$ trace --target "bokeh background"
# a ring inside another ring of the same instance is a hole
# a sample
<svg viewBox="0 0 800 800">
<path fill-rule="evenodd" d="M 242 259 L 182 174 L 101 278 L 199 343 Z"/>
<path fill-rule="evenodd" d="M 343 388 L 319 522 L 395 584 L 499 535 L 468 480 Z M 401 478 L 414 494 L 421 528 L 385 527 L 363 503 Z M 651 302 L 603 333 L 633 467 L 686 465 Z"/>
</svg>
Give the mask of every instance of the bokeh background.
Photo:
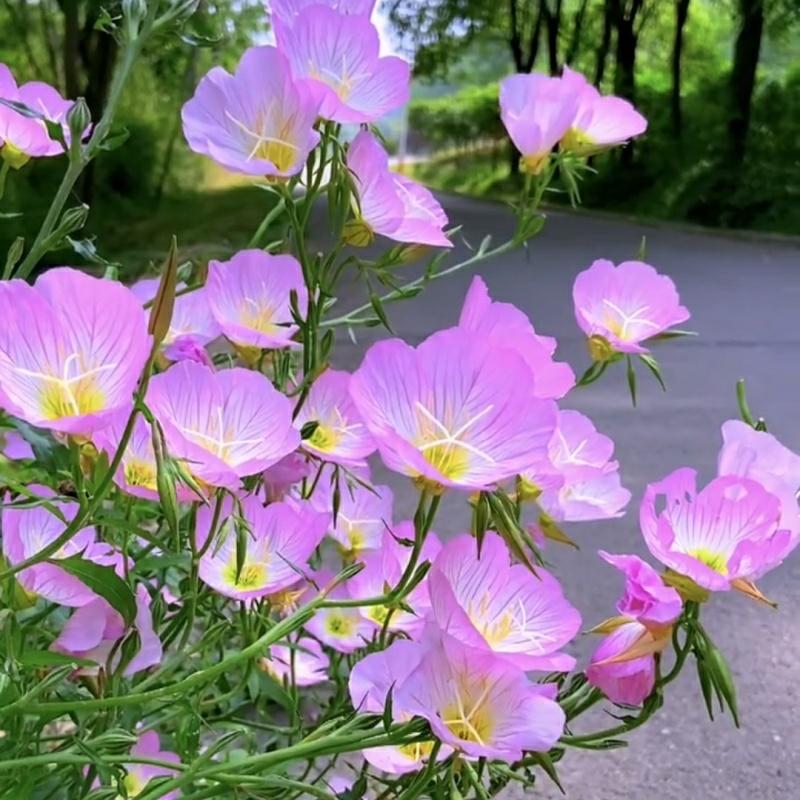
<svg viewBox="0 0 800 800">
<path fill-rule="evenodd" d="M 714 227 L 800 233 L 800 1 L 792 0 L 379 0 L 375 19 L 381 29 L 384 49 L 412 59 L 416 74 L 410 106 L 381 123 L 400 168 L 436 188 L 500 201 L 514 196 L 519 178 L 514 157 L 498 120 L 497 81 L 514 70 L 558 73 L 565 63 L 582 71 L 601 88 L 634 100 L 651 122 L 647 134 L 633 147 L 594 160 L 597 173 L 588 175 L 581 188 L 584 206 L 640 217 L 686 221 Z M 173 231 L 190 254 L 225 255 L 245 241 L 263 214 L 264 194 L 250 182 L 224 173 L 188 151 L 181 134 L 179 111 L 201 77 L 214 63 L 233 68 L 246 45 L 270 41 L 268 18 L 261 0 L 201 0 L 198 12 L 182 37 L 161 38 L 145 53 L 126 94 L 116 127 L 129 136 L 123 147 L 102 154 L 86 176 L 75 199 L 93 206 L 85 236 L 94 237 L 101 256 L 120 262 L 127 273 L 137 274 L 162 255 Z M 0 61 L 10 64 L 19 80 L 44 79 L 72 97 L 85 96 L 96 120 L 102 112 L 117 51 L 114 40 L 103 32 L 103 20 L 116 9 L 114 0 L 0 0 Z M 64 165 L 57 159 L 39 161 L 11 177 L 3 211 L 22 212 L 22 217 L 0 219 L 0 248 L 21 229 L 35 232 Z M 548 201 L 567 202 L 557 192 Z"/>
</svg>

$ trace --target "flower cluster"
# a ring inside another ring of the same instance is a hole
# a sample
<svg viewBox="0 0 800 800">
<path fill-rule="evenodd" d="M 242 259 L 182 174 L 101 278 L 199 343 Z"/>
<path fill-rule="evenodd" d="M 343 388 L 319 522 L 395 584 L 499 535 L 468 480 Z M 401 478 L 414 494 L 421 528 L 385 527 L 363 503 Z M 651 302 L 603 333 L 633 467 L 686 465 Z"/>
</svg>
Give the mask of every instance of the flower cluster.
<svg viewBox="0 0 800 800">
<path fill-rule="evenodd" d="M 537 764 L 553 775 L 553 763 L 569 745 L 601 748 L 648 719 L 689 657 L 696 659 L 704 697 L 714 692 L 736 714 L 730 673 L 698 618 L 713 593 L 734 589 L 766 602 L 756 582 L 800 544 L 800 458 L 749 418 L 725 422 L 717 476 L 699 491 L 695 471 L 682 468 L 646 488 L 640 509 L 641 536 L 661 571 L 634 554 L 599 554 L 624 575 L 625 587 L 614 616 L 592 629 L 605 636 L 587 664 L 573 647 L 583 618 L 545 559 L 547 540 L 575 544 L 562 527 L 623 516 L 630 501 L 613 441 L 571 405 L 573 393 L 624 359 L 633 393 L 633 357 L 662 378 L 651 350 L 690 317 L 672 281 L 642 261 L 596 261 L 575 278 L 572 297 L 577 326 L 587 339 L 592 364 L 582 378 L 556 356 L 557 341 L 537 330 L 521 307 L 493 299 L 483 278 L 474 275 L 459 314 L 419 343 L 394 337 L 372 343 L 352 372 L 337 360 L 335 327 L 390 326 L 384 304 L 412 297 L 425 283 L 531 239 L 540 197 L 567 159 L 581 159 L 642 133 L 647 123 L 627 102 L 600 94 L 569 68 L 560 78 L 516 74 L 502 83 L 501 114 L 528 173 L 513 239 L 492 251 L 487 244 L 441 273 L 438 266 L 454 247 L 444 210 L 426 189 L 392 170 L 374 123 L 409 98 L 409 65 L 399 58 L 381 56 L 371 0 L 274 0 L 271 10 L 276 43 L 247 49 L 233 74 L 215 66 L 182 110 L 188 147 L 259 182 L 272 202 L 249 247 L 187 268 L 172 250 L 160 275 L 128 286 L 69 267 L 45 269 L 31 285 L 24 269 L 0 283 L 0 447 L 3 627 L 0 722 L 16 755 L 32 768 L 24 790 L 55 797 L 60 786 L 144 798 L 300 795 L 363 797 L 380 784 L 382 797 L 486 797 L 516 779 L 529 786 Z M 1 68 L 0 156 L 13 167 L 31 156 L 62 153 L 69 134 L 50 139 L 70 106 L 40 84 L 17 85 Z M 639 710 L 611 731 L 575 733 L 580 714 L 603 699 Z M 362 277 L 370 301 L 350 312 L 331 318 L 344 273 Z M 307 247 L 314 205 L 325 196 L 330 209 L 330 252 Z M 403 282 L 397 273 L 412 255 L 437 247 L 422 276 Z M 11 796 L 20 796 L 19 770 L 0 760 L 0 794 L 4 771 L 14 774 Z M 367 260 L 358 247 L 379 247 L 378 235 L 397 243 Z M 340 125 L 362 126 L 345 144 Z"/>
</svg>

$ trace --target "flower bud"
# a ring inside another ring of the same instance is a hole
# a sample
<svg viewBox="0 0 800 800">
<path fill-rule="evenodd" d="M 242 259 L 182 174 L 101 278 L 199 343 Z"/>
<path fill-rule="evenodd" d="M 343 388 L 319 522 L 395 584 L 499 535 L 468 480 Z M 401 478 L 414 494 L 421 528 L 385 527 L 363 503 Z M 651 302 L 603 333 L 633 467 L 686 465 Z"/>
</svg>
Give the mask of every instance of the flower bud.
<svg viewBox="0 0 800 800">
<path fill-rule="evenodd" d="M 80 141 L 85 135 L 91 123 L 91 114 L 84 98 L 79 97 L 72 105 L 67 114 L 66 119 L 71 141 Z"/>
<path fill-rule="evenodd" d="M 160 344 L 168 333 L 173 313 L 176 293 L 178 262 L 177 253 L 177 241 L 173 235 L 169 253 L 162 269 L 161 280 L 151 309 L 148 327 L 148 332 L 153 336 L 155 344 Z"/>
</svg>

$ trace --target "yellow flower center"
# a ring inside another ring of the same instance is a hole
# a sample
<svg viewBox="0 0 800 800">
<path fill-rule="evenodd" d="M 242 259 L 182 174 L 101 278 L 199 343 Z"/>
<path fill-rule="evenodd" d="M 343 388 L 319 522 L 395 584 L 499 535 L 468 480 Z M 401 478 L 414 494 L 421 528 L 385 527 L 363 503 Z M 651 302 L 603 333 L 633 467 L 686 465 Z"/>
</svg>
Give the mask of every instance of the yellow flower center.
<svg viewBox="0 0 800 800">
<path fill-rule="evenodd" d="M 442 717 L 443 723 L 455 737 L 464 741 L 484 745 L 490 740 L 496 724 L 492 716 L 490 705 L 487 701 L 491 686 L 486 680 L 474 682 L 467 676 L 460 676 L 456 679 L 455 694 L 455 702 L 445 708 Z"/>
<path fill-rule="evenodd" d="M 328 633 L 336 637 L 346 638 L 353 634 L 356 626 L 354 619 L 339 612 L 336 612 L 329 615 L 325 623 L 325 627 Z"/>
<path fill-rule="evenodd" d="M 136 487 L 141 487 L 149 489 L 156 490 L 157 486 L 157 481 L 156 470 L 152 465 L 143 461 L 133 460 L 126 464 L 124 469 L 125 479 L 129 486 Z"/>
<path fill-rule="evenodd" d="M 368 223 L 361 217 L 357 217 L 348 221 L 344 226 L 343 235 L 343 241 L 350 246 L 359 247 L 365 247 L 371 244 L 375 237 L 374 231 Z"/>
<path fill-rule="evenodd" d="M 135 798 L 146 788 L 146 782 L 141 779 L 136 773 L 128 773 L 123 780 L 123 784 L 128 798 Z"/>
<path fill-rule="evenodd" d="M 728 575 L 728 567 L 726 555 L 714 552 L 706 548 L 698 548 L 688 552 L 688 554 L 719 574 L 724 575 Z"/>
<path fill-rule="evenodd" d="M 422 452 L 426 461 L 449 480 L 456 481 L 467 472 L 469 465 L 469 458 L 468 451 L 457 442 L 452 442 L 444 444 L 438 444 Z"/>
<path fill-rule="evenodd" d="M 560 145 L 562 150 L 585 156 L 599 152 L 605 148 L 597 145 L 595 141 L 584 132 L 574 128 L 570 128 L 561 140 Z"/>
<path fill-rule="evenodd" d="M 30 156 L 20 150 L 10 142 L 6 140 L 0 148 L 0 156 L 12 169 L 19 169 L 23 166 L 30 160 Z"/>
<path fill-rule="evenodd" d="M 320 451 L 329 452 L 335 448 L 341 440 L 342 436 L 341 432 L 325 425 L 319 424 L 312 435 L 308 440 L 309 445 Z"/>
<path fill-rule="evenodd" d="M 60 380 L 55 378 L 46 382 L 40 397 L 40 405 L 44 418 L 51 420 L 56 420 L 64 417 L 88 415 L 103 410 L 105 403 L 105 396 L 92 378 L 86 377 L 75 383 Z"/>
<path fill-rule="evenodd" d="M 605 362 L 611 359 L 615 352 L 615 350 L 606 338 L 598 334 L 595 334 L 589 337 L 587 344 L 590 356 L 594 362 Z M 609 329 L 614 330 L 609 324 Z"/>
<path fill-rule="evenodd" d="M 520 170 L 524 173 L 534 175 L 538 175 L 542 173 L 547 165 L 550 157 L 550 151 L 544 153 L 525 155 L 521 160 Z"/>
<path fill-rule="evenodd" d="M 266 583 L 267 573 L 267 565 L 263 562 L 248 562 L 243 565 L 237 580 L 236 569 L 236 563 L 232 562 L 225 568 L 224 579 L 232 588 L 239 590 L 248 590 L 260 588 Z"/>
<path fill-rule="evenodd" d="M 433 748 L 433 742 L 415 742 L 415 743 L 403 745 L 397 749 L 410 760 L 416 762 L 428 757 L 431 753 Z"/>
</svg>

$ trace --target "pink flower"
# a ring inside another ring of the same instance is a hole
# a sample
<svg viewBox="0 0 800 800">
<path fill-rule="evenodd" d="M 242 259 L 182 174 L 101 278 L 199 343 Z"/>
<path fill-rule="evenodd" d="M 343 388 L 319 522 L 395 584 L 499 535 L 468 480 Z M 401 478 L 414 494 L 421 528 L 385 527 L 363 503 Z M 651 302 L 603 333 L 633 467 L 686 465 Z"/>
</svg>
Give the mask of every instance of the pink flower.
<svg viewBox="0 0 800 800">
<path fill-rule="evenodd" d="M 297 174 L 303 167 L 310 152 L 319 142 L 319 135 L 313 128 L 319 112 L 319 101 L 308 86 L 292 79 L 289 64 L 283 54 L 272 46 L 250 47 L 241 58 L 236 72 L 232 75 L 221 67 L 214 67 L 201 81 L 193 97 L 183 106 L 182 115 L 184 134 L 191 149 L 198 153 L 208 156 L 227 169 L 249 175 L 276 177 L 287 177 Z"/>
<path fill-rule="evenodd" d="M 416 669 L 394 689 L 394 704 L 398 710 L 427 719 L 435 735 L 445 744 L 471 758 L 483 757 L 511 762 L 520 759 L 524 751 L 547 751 L 557 742 L 563 731 L 565 714 L 555 700 L 555 685 L 531 683 L 521 668 L 485 649 L 474 648 L 447 634 L 439 634 L 425 649 Z"/>
<path fill-rule="evenodd" d="M 415 539 L 414 522 L 404 521 L 396 525 L 392 531 L 384 531 L 381 548 L 369 551 L 363 557 L 364 569 L 348 582 L 350 595 L 357 599 L 383 596 L 389 588 L 397 586 L 409 562 L 411 551 L 409 543 Z M 404 598 L 404 602 L 413 612 L 397 609 L 389 616 L 385 605 L 366 605 L 360 608 L 362 614 L 376 629 L 381 630 L 385 626 L 391 632 L 405 632 L 412 637 L 424 627 L 425 619 L 431 607 L 427 578 Z M 436 533 L 429 532 L 419 554 L 418 566 L 427 561 L 432 563 L 443 547 Z"/>
<path fill-rule="evenodd" d="M 584 521 L 611 518 L 621 516 L 631 497 L 630 492 L 621 486 L 618 461 L 612 460 L 614 444 L 610 438 L 598 432 L 589 418 L 579 412 L 571 410 L 559 410 L 556 430 L 548 446 L 549 465 L 539 472 L 524 473 L 523 478 L 530 486 L 542 491 L 538 501 L 543 510 L 554 519 L 561 521 Z"/>
<path fill-rule="evenodd" d="M 357 555 L 367 550 L 373 550 L 381 547 L 384 532 L 392 527 L 392 516 L 393 494 L 390 488 L 384 485 L 364 486 L 358 483 L 351 485 L 342 482 L 340 488 L 340 503 L 335 522 L 331 519 L 330 535 L 340 546 L 343 551 L 351 555 Z M 332 488 L 321 481 L 311 499 L 312 504 L 319 510 L 331 514 L 333 506 Z"/>
<path fill-rule="evenodd" d="M 625 591 L 617 606 L 618 614 L 635 620 L 653 628 L 672 624 L 680 616 L 683 604 L 680 596 L 675 589 L 664 584 L 663 580 L 651 566 L 635 555 L 613 555 L 601 550 L 599 554 L 604 560 L 621 571 L 625 577 Z"/>
<path fill-rule="evenodd" d="M 299 582 L 308 568 L 307 561 L 326 533 L 327 517 L 311 509 L 308 503 L 290 499 L 265 506 L 259 498 L 251 495 L 241 500 L 242 518 L 237 520 L 238 510 L 228 497 L 223 508 L 222 523 L 215 539 L 200 560 L 199 574 L 202 580 L 222 595 L 241 601 L 256 599 L 280 592 Z M 207 542 L 213 511 L 205 506 L 199 511 L 197 526 L 199 548 Z M 244 551 L 240 569 L 237 569 L 237 521 L 244 532 Z"/>
<path fill-rule="evenodd" d="M 668 646 L 673 624 L 682 612 L 682 599 L 675 589 L 667 586 L 651 566 L 635 555 L 613 555 L 599 550 L 601 557 L 625 575 L 625 591 L 616 608 L 621 617 L 606 622 L 600 627 L 610 631 L 593 655 L 587 673 L 588 682 L 600 689 L 612 702 L 630 705 L 640 705 L 654 689 L 656 669 L 655 655 Z"/>
<path fill-rule="evenodd" d="M 797 494 L 800 484 L 800 457 L 783 445 L 772 434 L 755 430 L 749 425 L 738 420 L 729 420 L 722 425 L 723 446 L 718 457 L 718 474 L 739 476 L 755 480 L 781 501 L 781 516 L 780 527 L 792 531 L 792 548 L 800 538 L 800 511 L 798 507 Z"/>
<path fill-rule="evenodd" d="M 106 566 L 112 566 L 121 572 L 122 558 L 110 545 L 97 541 L 96 531 L 90 527 L 84 527 L 49 560 L 21 570 L 15 577 L 26 592 L 63 606 L 80 607 L 95 601 L 98 597 L 89 587 L 58 565 L 56 560 L 80 555 L 83 559 Z M 57 503 L 66 523 L 43 507 L 23 508 L 5 507 L 1 513 L 3 555 L 8 563 L 13 566 L 34 556 L 60 536 L 68 523 L 79 513 L 78 503 Z M 44 497 L 52 496 L 52 492 L 45 487 L 31 487 Z"/>
<path fill-rule="evenodd" d="M 690 312 L 681 305 L 675 285 L 669 277 L 659 274 L 651 265 L 638 261 L 626 261 L 616 266 L 608 260 L 599 259 L 577 276 L 572 290 L 576 317 L 579 326 L 588 337 L 602 337 L 614 350 L 624 353 L 648 353 L 642 343 L 689 319 Z"/>
<path fill-rule="evenodd" d="M 313 5 L 322 5 L 334 9 L 341 14 L 365 17 L 369 20 L 377 0 L 270 0 L 267 4 L 268 9 L 274 16 L 290 22 L 306 8 Z"/>
<path fill-rule="evenodd" d="M 500 102 L 501 118 L 510 138 L 522 155 L 522 170 L 535 175 L 541 173 L 547 164 L 551 151 L 568 130 L 575 116 L 577 105 L 577 95 L 561 78 L 547 77 L 540 74 L 516 74 L 503 79 L 500 84 Z"/>
<path fill-rule="evenodd" d="M 187 469 L 209 485 L 237 488 L 241 478 L 262 471 L 293 451 L 300 444 L 300 437 L 291 420 L 291 405 L 288 399 L 276 390 L 264 375 L 247 369 L 234 368 L 216 372 L 192 361 L 182 361 L 152 379 L 147 397 L 148 405 L 163 427 L 169 452 L 173 457 L 185 460 Z"/>
<path fill-rule="evenodd" d="M 781 508 L 779 499 L 754 480 L 732 476 L 717 477 L 698 493 L 696 487 L 696 471 L 685 468 L 675 471 L 660 482 L 648 485 L 640 511 L 641 528 L 648 547 L 654 556 L 669 568 L 711 591 L 722 591 L 734 588 L 750 593 L 751 582 L 780 563 L 793 547 L 792 532 L 780 528 Z M 664 503 L 663 511 L 655 508 L 660 499 Z"/>
<path fill-rule="evenodd" d="M 589 682 L 598 688 L 614 703 L 633 706 L 639 705 L 652 693 L 655 683 L 656 666 L 653 654 L 628 659 L 627 655 L 647 633 L 647 629 L 639 622 L 631 621 L 620 625 L 604 639 L 593 655 L 586 673 Z"/>
<path fill-rule="evenodd" d="M 138 584 L 136 591 L 137 614 L 132 628 L 127 628 L 121 615 L 102 598 L 97 598 L 92 602 L 77 609 L 68 620 L 57 639 L 52 643 L 52 650 L 95 662 L 100 667 L 104 667 L 113 651 L 112 669 L 119 664 L 121 654 L 117 642 L 135 629 L 140 641 L 139 649 L 124 669 L 123 674 L 129 676 L 160 663 L 163 655 L 162 645 L 154 630 L 150 608 L 150 597 L 144 585 Z M 81 669 L 81 673 L 88 674 L 97 670 Z"/>
<path fill-rule="evenodd" d="M 395 241 L 448 248 L 453 246 L 443 231 L 449 220 L 441 206 L 426 188 L 403 176 L 393 173 L 389 169 L 388 155 L 372 134 L 362 130 L 350 144 L 347 155 L 347 164 L 356 179 L 358 194 L 357 218 L 348 224 L 346 234 L 349 243 L 362 246 L 370 243 L 376 233 Z"/>
<path fill-rule="evenodd" d="M 581 74 L 565 67 L 562 80 L 565 86 L 575 93 L 577 100 L 577 108 L 569 129 L 561 141 L 561 147 L 565 150 L 584 156 L 598 153 L 606 149 L 623 144 L 628 140 L 643 133 L 647 127 L 647 120 L 626 100 L 613 96 L 604 96 Z"/>
<path fill-rule="evenodd" d="M 20 279 L 0 283 L 0 407 L 34 425 L 68 433 L 88 434 L 106 425 L 115 411 L 129 404 L 151 347 L 145 315 L 135 296 L 126 288 L 113 281 L 91 277 L 77 270 L 59 267 L 44 273 L 32 287 Z"/>
<path fill-rule="evenodd" d="M 268 657 L 262 658 L 258 665 L 279 682 L 294 680 L 294 685 L 301 687 L 316 685 L 328 681 L 329 658 L 323 651 L 320 645 L 315 639 L 303 638 L 289 645 L 272 645 Z"/>
<path fill-rule="evenodd" d="M 218 324 L 212 315 L 208 298 L 208 290 L 203 287 L 176 297 L 173 314 L 169 329 L 163 343 L 165 357 L 172 361 L 177 361 L 188 358 L 211 366 L 211 361 L 204 347 L 218 337 L 221 332 Z"/>
<path fill-rule="evenodd" d="M 526 566 L 511 563 L 507 547 L 496 533 L 486 532 L 479 557 L 477 542 L 472 536 L 462 535 L 450 540 L 436 559 L 428 579 L 433 616 L 438 626 L 465 645 L 492 652 L 523 668 L 566 672 L 574 666 L 574 658 L 558 651 L 576 635 L 581 623 L 580 614 L 565 598 L 557 580 L 543 569 L 537 568 L 535 576 Z"/>
<path fill-rule="evenodd" d="M 297 330 L 292 318 L 290 297 L 293 291 L 296 295 L 298 308 L 303 317 L 307 314 L 308 295 L 299 261 L 289 255 L 272 255 L 260 250 L 250 249 L 238 252 L 227 262 L 210 261 L 207 285 L 211 312 L 222 331 L 234 344 L 269 349 L 296 346 L 292 339 Z"/>
<path fill-rule="evenodd" d="M 537 334 L 527 316 L 512 304 L 492 301 L 485 282 L 480 276 L 475 276 L 466 295 L 458 326 L 483 336 L 494 345 L 513 348 L 525 361 L 534 377 L 534 395 L 543 399 L 563 397 L 575 385 L 575 375 L 568 364 L 554 361 L 552 357 L 556 347 L 556 339 Z"/>
<path fill-rule="evenodd" d="M 311 475 L 312 467 L 306 457 L 301 452 L 293 452 L 283 458 L 275 464 L 264 471 L 262 478 L 266 499 L 272 501 L 283 499 L 294 485 Z"/>
<path fill-rule="evenodd" d="M 167 776 L 171 777 L 176 775 L 177 771 L 164 766 L 136 763 L 124 764 L 127 773 L 123 781 L 127 796 L 134 798 L 143 793 L 149 782 L 155 778 Z M 148 731 L 140 735 L 136 744 L 130 751 L 132 756 L 180 764 L 180 759 L 174 752 L 161 750 L 158 734 L 154 731 Z M 180 791 L 175 790 L 163 795 L 161 800 L 177 800 Z"/>
<path fill-rule="evenodd" d="M 318 609 L 306 625 L 306 630 L 325 645 L 339 652 L 347 654 L 352 653 L 366 645 L 374 635 L 375 630 L 361 614 L 359 608 L 343 606 L 345 607 L 325 607 Z M 339 585 L 328 594 L 328 599 L 352 599 L 347 585 Z M 333 574 L 322 571 L 314 576 L 314 582 L 322 588 L 331 581 Z"/>
<path fill-rule="evenodd" d="M 6 105 L 0 104 L 0 156 L 16 169 L 23 166 L 31 157 L 55 156 L 63 153 L 62 143 L 50 138 L 44 120 L 22 115 Z M 53 87 L 41 82 L 28 82 L 18 87 L 10 69 L 0 62 L 0 99 L 21 104 L 50 121 L 60 123 L 64 128 L 66 115 L 73 103 L 63 98 Z M 65 137 L 68 132 L 65 128 Z"/>
<path fill-rule="evenodd" d="M 16 431 L 7 429 L 0 432 L 0 455 L 11 461 L 18 460 L 29 460 L 35 458 L 35 454 L 30 444 Z"/>
<path fill-rule="evenodd" d="M 368 655 L 354 666 L 350 673 L 349 684 L 350 697 L 354 708 L 359 712 L 383 714 L 390 691 L 393 696 L 393 719 L 398 722 L 409 720 L 413 715 L 398 708 L 394 700 L 395 691 L 403 684 L 418 667 L 425 653 L 425 645 L 398 638 L 389 648 Z M 403 746 L 388 746 L 363 750 L 364 758 L 375 767 L 393 774 L 403 774 L 418 770 L 426 761 L 432 751 L 433 741 Z M 445 746 L 440 749 L 437 760 L 443 760 L 451 754 L 451 748 Z"/>
<path fill-rule="evenodd" d="M 378 32 L 366 16 L 348 15 L 322 5 L 313 5 L 303 9 L 291 22 L 277 17 L 273 21 L 278 47 L 289 60 L 295 80 L 308 80 L 314 96 L 321 104 L 319 113 L 323 118 L 343 123 L 359 123 L 372 122 L 405 104 L 409 100 L 410 68 L 407 62 L 395 56 L 379 57 L 380 42 Z"/>
<path fill-rule="evenodd" d="M 114 477 L 114 482 L 123 490 L 134 496 L 157 501 L 159 497 L 157 483 L 157 465 L 152 442 L 152 434 L 150 426 L 142 416 L 138 416 L 134 425 L 134 429 L 124 453 L 119 467 Z M 130 414 L 130 409 L 124 409 L 116 414 L 108 426 L 93 436 L 93 442 L 98 449 L 105 452 L 111 461 L 119 446 Z M 198 498 L 192 490 L 180 483 L 175 486 L 177 497 L 179 501 L 190 501 Z"/>
<path fill-rule="evenodd" d="M 433 487 L 453 487 L 467 490 L 482 489 L 510 478 L 546 458 L 546 447 L 555 426 L 555 403 L 534 398 L 534 378 L 516 352 L 494 346 L 482 336 L 459 328 L 436 332 L 415 349 L 397 338 L 372 345 L 352 379 L 351 395 L 367 426 L 376 439 L 381 457 L 389 468 L 420 480 Z"/>
<path fill-rule="evenodd" d="M 376 449 L 375 442 L 361 419 L 349 394 L 351 377 L 349 373 L 329 369 L 314 382 L 306 399 L 295 420 L 296 427 L 301 428 L 308 423 L 314 421 L 318 424 L 313 434 L 301 444 L 307 451 L 325 460 L 345 465 L 363 465 L 367 457 Z"/>
</svg>

